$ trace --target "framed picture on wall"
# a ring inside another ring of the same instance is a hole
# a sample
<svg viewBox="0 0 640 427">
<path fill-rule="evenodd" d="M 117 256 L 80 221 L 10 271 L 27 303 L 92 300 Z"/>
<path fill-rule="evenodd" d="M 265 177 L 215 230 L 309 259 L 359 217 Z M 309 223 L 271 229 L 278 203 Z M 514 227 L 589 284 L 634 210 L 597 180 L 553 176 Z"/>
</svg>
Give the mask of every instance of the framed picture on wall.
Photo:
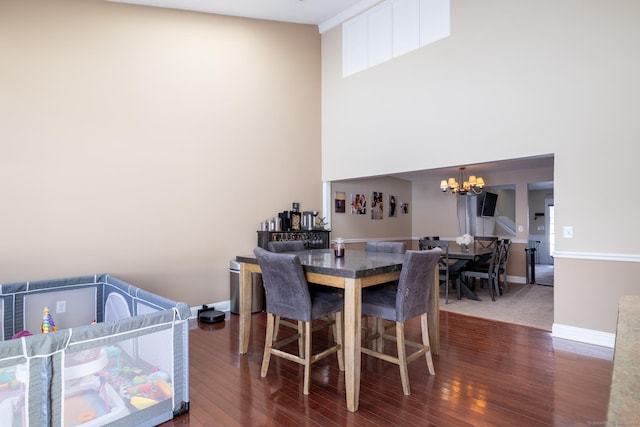
<svg viewBox="0 0 640 427">
<path fill-rule="evenodd" d="M 346 193 L 337 191 L 335 193 L 334 203 L 335 209 L 335 213 L 345 213 L 346 209 Z"/>
<path fill-rule="evenodd" d="M 397 215 L 396 197 L 393 195 L 389 195 L 388 205 L 389 207 L 388 216 L 391 217 L 396 217 Z"/>
<path fill-rule="evenodd" d="M 362 215 L 366 214 L 366 196 L 362 193 L 351 193 L 351 213 L 354 214 L 362 214 Z"/>
<path fill-rule="evenodd" d="M 384 215 L 383 192 L 372 192 L 371 205 L 371 219 L 378 220 L 383 219 Z"/>
<path fill-rule="evenodd" d="M 409 213 L 409 203 L 406 202 L 402 202 L 400 206 L 401 210 L 402 213 L 407 214 Z"/>
</svg>

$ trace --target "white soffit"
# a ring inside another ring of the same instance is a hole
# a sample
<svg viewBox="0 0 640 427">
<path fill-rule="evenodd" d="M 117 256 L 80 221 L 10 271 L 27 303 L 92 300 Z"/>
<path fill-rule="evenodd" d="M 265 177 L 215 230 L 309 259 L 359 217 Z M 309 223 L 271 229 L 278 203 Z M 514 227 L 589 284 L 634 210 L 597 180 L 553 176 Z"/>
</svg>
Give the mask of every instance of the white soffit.
<svg viewBox="0 0 640 427">
<path fill-rule="evenodd" d="M 320 33 L 324 32 L 336 26 L 369 8 L 381 2 L 381 0 L 107 0 L 115 2 L 208 13 L 286 22 L 317 25 Z"/>
</svg>

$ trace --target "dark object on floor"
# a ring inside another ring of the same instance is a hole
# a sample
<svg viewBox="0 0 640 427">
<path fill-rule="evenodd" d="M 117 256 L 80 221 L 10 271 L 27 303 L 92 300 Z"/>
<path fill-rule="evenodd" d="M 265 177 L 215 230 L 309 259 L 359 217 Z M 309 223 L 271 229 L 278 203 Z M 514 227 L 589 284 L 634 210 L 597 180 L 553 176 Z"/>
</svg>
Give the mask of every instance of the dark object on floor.
<svg viewBox="0 0 640 427">
<path fill-rule="evenodd" d="M 209 307 L 203 304 L 202 309 L 199 309 L 197 313 L 199 321 L 206 323 L 217 323 L 225 320 L 225 313 L 217 310 L 213 307 Z"/>
</svg>

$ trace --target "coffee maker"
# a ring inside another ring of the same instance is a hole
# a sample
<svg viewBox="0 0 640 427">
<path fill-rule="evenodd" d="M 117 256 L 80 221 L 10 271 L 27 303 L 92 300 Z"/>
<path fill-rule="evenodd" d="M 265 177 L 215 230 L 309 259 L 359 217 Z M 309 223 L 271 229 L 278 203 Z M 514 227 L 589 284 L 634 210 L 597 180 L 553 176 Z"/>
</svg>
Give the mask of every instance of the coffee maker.
<svg viewBox="0 0 640 427">
<path fill-rule="evenodd" d="M 281 221 L 282 232 L 283 231 L 290 232 L 292 224 L 291 219 L 291 212 L 289 211 L 285 211 L 278 214 Z"/>
<path fill-rule="evenodd" d="M 315 211 L 304 211 L 302 214 L 302 229 L 305 230 L 313 230 L 316 228 L 315 225 L 315 219 L 319 212 Z"/>
</svg>

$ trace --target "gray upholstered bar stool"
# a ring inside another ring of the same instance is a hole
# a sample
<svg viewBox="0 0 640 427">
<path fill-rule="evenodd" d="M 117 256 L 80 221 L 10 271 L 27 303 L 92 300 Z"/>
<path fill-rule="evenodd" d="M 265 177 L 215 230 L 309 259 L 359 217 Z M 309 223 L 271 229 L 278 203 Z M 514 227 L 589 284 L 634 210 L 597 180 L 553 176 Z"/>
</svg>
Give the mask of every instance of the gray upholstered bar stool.
<svg viewBox="0 0 640 427">
<path fill-rule="evenodd" d="M 374 241 L 372 242 L 366 242 L 365 251 L 370 252 L 379 252 L 392 253 L 405 254 L 407 246 L 405 242 L 378 242 Z"/>
<path fill-rule="evenodd" d="M 325 292 L 310 292 L 303 268 L 298 256 L 294 254 L 275 253 L 267 251 L 261 248 L 255 248 L 254 252 L 262 271 L 266 295 L 267 326 L 263 359 L 261 371 L 261 377 L 265 377 L 268 371 L 271 354 L 304 365 L 304 375 L 303 394 L 309 394 L 310 371 L 312 364 L 321 359 L 337 352 L 339 368 L 344 371 L 342 327 L 343 297 Z M 304 328 L 304 356 L 296 355 L 283 350 L 284 346 L 298 339 L 299 334 L 274 342 L 275 316 L 285 317 L 303 322 Z M 330 347 L 316 354 L 312 354 L 312 321 L 328 315 L 333 316 L 337 324 L 336 331 L 336 343 Z"/>
<path fill-rule="evenodd" d="M 379 330 L 375 338 L 381 341 L 386 340 L 397 341 L 397 357 L 384 353 L 381 349 L 385 346 L 377 346 L 376 350 L 361 346 L 362 353 L 399 365 L 403 391 L 406 396 L 410 394 L 407 364 L 424 355 L 426 359 L 428 370 L 431 375 L 435 375 L 431 354 L 428 329 L 428 302 L 430 293 L 434 287 L 435 273 L 441 253 L 440 249 L 421 251 L 407 251 L 404 256 L 403 265 L 397 290 L 387 287 L 377 288 L 368 288 L 363 291 L 362 302 L 362 313 L 371 316 L 395 322 L 396 336 L 388 334 L 383 330 Z M 422 344 L 405 339 L 404 330 L 405 321 L 419 316 L 421 319 Z M 414 353 L 407 355 L 406 346 L 417 348 Z"/>
<path fill-rule="evenodd" d="M 366 242 L 365 249 L 366 252 L 380 252 L 389 253 L 404 254 L 407 249 L 406 243 L 402 242 L 378 242 L 374 241 L 372 242 Z M 392 282 L 386 283 L 379 286 L 397 286 L 397 280 Z"/>
<path fill-rule="evenodd" d="M 403 242 L 385 242 L 372 241 L 366 242 L 365 249 L 366 252 L 378 252 L 402 254 L 406 253 L 407 245 Z M 370 329 L 369 326 L 368 316 L 363 315 L 362 325 L 366 340 L 370 340 L 370 334 L 375 334 L 384 327 L 384 323 L 383 319 L 376 319 Z M 395 289 L 397 287 L 398 281 L 393 281 L 391 282 L 385 283 L 375 286 L 378 287 L 382 287 L 387 286 Z"/>
<path fill-rule="evenodd" d="M 276 316 L 275 320 L 274 333 L 273 339 L 276 340 L 278 335 L 280 326 L 285 326 L 290 328 L 297 329 L 299 337 L 299 353 L 300 357 L 304 357 L 304 323 L 299 321 L 295 323 L 290 322 L 289 320 L 283 319 L 279 316 Z M 293 240 L 291 241 L 269 241 L 267 244 L 267 249 L 271 252 L 277 253 L 290 252 L 304 251 L 305 247 L 304 242 L 300 240 Z"/>
<path fill-rule="evenodd" d="M 267 249 L 271 252 L 279 253 L 286 252 L 303 251 L 306 249 L 303 241 L 299 240 L 294 240 L 292 241 L 269 241 L 267 244 Z"/>
<path fill-rule="evenodd" d="M 305 246 L 303 241 L 298 240 L 296 241 L 272 241 L 268 242 L 267 247 L 269 251 L 277 253 L 290 252 L 297 252 L 306 250 Z M 274 331 L 274 339 L 277 339 L 279 330 L 279 326 L 284 326 L 297 329 L 300 336 L 299 341 L 299 353 L 302 358 L 304 355 L 304 331 L 302 322 L 293 323 L 276 315 L 276 319 Z M 311 283 L 309 283 L 309 288 L 311 292 L 320 293 L 325 292 L 335 294 L 340 294 L 339 290 L 337 289 Z M 326 324 L 314 325 L 313 331 L 317 330 L 327 326 Z M 327 319 L 327 322 L 335 323 L 332 319 Z M 334 329 L 334 336 L 336 332 Z"/>
</svg>

